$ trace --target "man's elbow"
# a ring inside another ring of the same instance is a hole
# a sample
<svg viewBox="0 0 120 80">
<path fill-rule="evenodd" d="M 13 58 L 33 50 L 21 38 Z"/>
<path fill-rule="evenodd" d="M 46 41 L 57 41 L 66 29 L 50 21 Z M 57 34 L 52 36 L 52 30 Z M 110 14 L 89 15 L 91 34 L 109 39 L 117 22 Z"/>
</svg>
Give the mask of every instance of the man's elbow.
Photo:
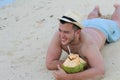
<svg viewBox="0 0 120 80">
<path fill-rule="evenodd" d="M 53 65 L 51 64 L 53 63 L 47 62 L 46 63 L 46 68 L 49 70 L 54 70 L 55 69 Z"/>
<path fill-rule="evenodd" d="M 49 70 L 51 70 L 51 68 L 50 64 L 46 62 L 46 68 Z"/>
<path fill-rule="evenodd" d="M 105 69 L 99 69 L 98 72 L 99 77 L 102 78 L 104 77 L 105 73 Z"/>
</svg>

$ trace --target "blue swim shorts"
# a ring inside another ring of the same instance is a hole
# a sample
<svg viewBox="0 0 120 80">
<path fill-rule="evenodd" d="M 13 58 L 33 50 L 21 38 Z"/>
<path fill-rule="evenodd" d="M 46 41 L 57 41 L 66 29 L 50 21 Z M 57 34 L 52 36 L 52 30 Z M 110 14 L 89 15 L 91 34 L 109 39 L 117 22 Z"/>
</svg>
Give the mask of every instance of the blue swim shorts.
<svg viewBox="0 0 120 80">
<path fill-rule="evenodd" d="M 104 33 L 107 39 L 107 41 L 108 43 L 117 41 L 120 37 L 120 30 L 117 23 L 115 21 L 111 20 L 98 18 L 95 18 L 93 19 L 84 20 L 82 23 L 82 24 L 84 27 L 88 27 L 95 28 L 99 30 Z"/>
</svg>

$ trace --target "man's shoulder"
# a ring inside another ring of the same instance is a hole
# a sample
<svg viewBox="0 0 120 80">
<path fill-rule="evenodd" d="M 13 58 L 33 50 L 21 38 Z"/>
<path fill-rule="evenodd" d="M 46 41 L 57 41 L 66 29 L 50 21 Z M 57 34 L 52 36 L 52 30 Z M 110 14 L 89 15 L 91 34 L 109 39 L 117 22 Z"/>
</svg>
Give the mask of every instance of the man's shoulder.
<svg viewBox="0 0 120 80">
<path fill-rule="evenodd" d="M 56 31 L 51 40 L 51 45 L 60 45 L 60 40 L 58 31 L 57 33 Z"/>
<path fill-rule="evenodd" d="M 54 40 L 55 39 L 60 39 L 59 36 L 58 30 L 57 32 L 55 32 L 52 39 Z"/>
<path fill-rule="evenodd" d="M 86 46 L 86 44 L 89 45 L 90 43 L 94 43 L 94 41 L 90 34 L 88 33 L 86 32 L 88 31 L 83 30 L 80 35 L 81 37 L 81 42 L 85 44 Z"/>
</svg>

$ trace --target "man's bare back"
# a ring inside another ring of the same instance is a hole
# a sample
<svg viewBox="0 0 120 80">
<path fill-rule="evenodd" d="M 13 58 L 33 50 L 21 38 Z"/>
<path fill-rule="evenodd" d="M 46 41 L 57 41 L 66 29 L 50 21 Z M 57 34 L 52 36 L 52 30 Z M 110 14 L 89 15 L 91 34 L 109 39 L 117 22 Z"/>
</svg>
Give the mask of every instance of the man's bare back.
<svg viewBox="0 0 120 80">
<path fill-rule="evenodd" d="M 91 35 L 92 40 L 98 45 L 99 49 L 102 49 L 105 43 L 106 39 L 105 35 L 103 33 L 96 29 L 92 28 L 84 28 L 83 31 L 89 35 Z"/>
</svg>

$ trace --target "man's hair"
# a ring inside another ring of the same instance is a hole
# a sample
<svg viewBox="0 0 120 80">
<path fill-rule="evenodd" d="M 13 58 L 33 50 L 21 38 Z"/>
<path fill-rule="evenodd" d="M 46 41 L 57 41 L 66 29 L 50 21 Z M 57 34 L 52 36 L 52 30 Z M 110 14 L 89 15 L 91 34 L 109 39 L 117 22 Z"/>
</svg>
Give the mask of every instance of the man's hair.
<svg viewBox="0 0 120 80">
<path fill-rule="evenodd" d="M 73 24 L 74 25 L 73 28 L 76 32 L 78 30 L 81 29 L 77 26 Z"/>
<path fill-rule="evenodd" d="M 80 29 L 80 27 L 76 26 L 78 25 L 73 24 L 73 29 L 76 31 Z M 62 24 L 68 23 L 70 22 L 62 21 L 64 20 L 60 20 L 61 25 Z"/>
<path fill-rule="evenodd" d="M 63 24 L 68 23 L 68 22 L 61 20 L 60 19 L 60 23 Z"/>
</svg>

